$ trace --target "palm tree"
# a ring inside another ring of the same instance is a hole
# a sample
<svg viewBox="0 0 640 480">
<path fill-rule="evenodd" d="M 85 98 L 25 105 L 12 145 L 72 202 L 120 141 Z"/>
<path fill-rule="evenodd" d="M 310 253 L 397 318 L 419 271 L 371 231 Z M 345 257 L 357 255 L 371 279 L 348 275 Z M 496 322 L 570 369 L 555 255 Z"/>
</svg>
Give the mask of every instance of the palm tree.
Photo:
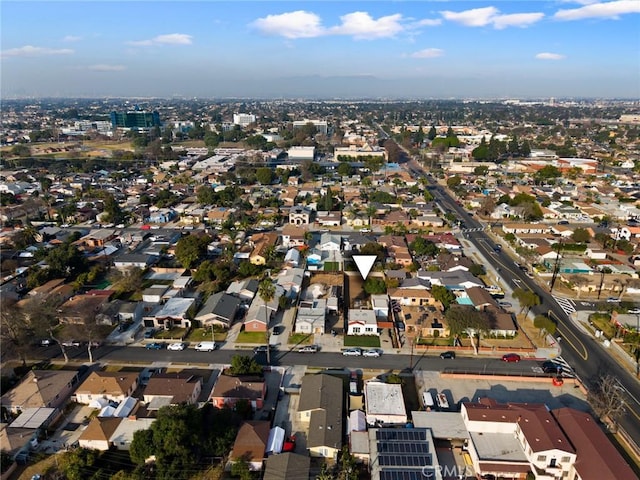
<svg viewBox="0 0 640 480">
<path fill-rule="evenodd" d="M 371 205 L 368 205 L 365 211 L 369 218 L 369 225 L 372 226 L 372 217 L 376 214 L 377 210 L 375 206 Z"/>
<path fill-rule="evenodd" d="M 269 333 L 269 325 L 268 304 L 275 296 L 275 285 L 268 276 L 260 282 L 258 290 L 258 294 L 264 302 L 266 319 L 267 323 L 266 348 L 267 364 L 271 363 L 270 362 Z"/>
<path fill-rule="evenodd" d="M 576 297 L 578 300 L 580 297 L 580 295 L 582 291 L 582 287 L 583 287 L 589 284 L 589 282 L 585 277 L 578 275 L 573 275 L 570 280 L 573 287 L 576 291 L 577 292 Z"/>
</svg>

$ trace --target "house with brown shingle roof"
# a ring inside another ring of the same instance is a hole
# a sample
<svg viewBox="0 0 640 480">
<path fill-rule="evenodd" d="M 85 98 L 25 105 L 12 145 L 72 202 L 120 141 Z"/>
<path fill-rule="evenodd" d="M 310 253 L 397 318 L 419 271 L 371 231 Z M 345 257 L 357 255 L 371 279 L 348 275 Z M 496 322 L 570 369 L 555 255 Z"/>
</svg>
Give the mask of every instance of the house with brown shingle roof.
<svg viewBox="0 0 640 480">
<path fill-rule="evenodd" d="M 544 404 L 509 403 L 501 404 L 492 399 L 483 398 L 476 402 L 466 402 L 462 404 L 461 414 L 470 437 L 469 452 L 475 472 L 481 475 L 509 476 L 509 478 L 526 479 L 528 471 L 535 471 L 546 478 L 567 478 L 576 460 L 576 452 L 567 437 Z"/>
<path fill-rule="evenodd" d="M 472 287 L 467 289 L 466 288 L 466 293 L 469 298 L 473 304 L 474 308 L 479 311 L 484 311 L 491 307 L 498 307 L 498 303 L 485 288 L 481 287 Z"/>
<path fill-rule="evenodd" d="M 143 397 L 144 401 L 147 405 L 147 409 L 154 410 L 166 405 L 189 404 L 194 404 L 196 403 L 202 389 L 202 378 L 186 373 L 162 373 L 151 376 L 144 390 Z"/>
<path fill-rule="evenodd" d="M 52 370 L 33 370 L 28 372 L 20 383 L 0 397 L 0 405 L 14 412 L 21 411 L 27 408 L 36 408 L 40 407 L 53 408 L 59 408 L 66 404 L 78 383 L 78 376 L 76 371 Z"/>
<path fill-rule="evenodd" d="M 577 459 L 573 466 L 568 478 L 578 478 L 582 480 L 599 480 L 603 479 L 632 480 L 637 478 L 630 466 L 610 441 L 597 422 L 590 414 L 566 407 L 550 411 L 551 413 L 576 450 Z"/>
<path fill-rule="evenodd" d="M 310 456 L 302 455 L 291 452 L 287 452 L 269 456 L 266 461 L 265 466 L 265 471 L 263 480 L 306 480 L 309 478 L 310 464 Z"/>
<path fill-rule="evenodd" d="M 246 421 L 241 426 L 236 437 L 230 456 L 231 462 L 237 461 L 243 458 L 248 464 L 250 469 L 254 471 L 261 471 L 263 467 L 263 463 L 266 458 L 266 451 L 270 428 L 270 421 Z"/>
<path fill-rule="evenodd" d="M 94 371 L 89 376 L 76 390 L 76 402 L 84 404 L 88 404 L 95 399 L 102 398 L 116 402 L 122 402 L 126 397 L 130 397 L 138 386 L 139 378 L 139 373 Z"/>
<path fill-rule="evenodd" d="M 78 439 L 79 446 L 83 448 L 105 451 L 110 449 L 110 439 L 123 419 L 119 417 L 94 417 L 83 432 Z"/>
<path fill-rule="evenodd" d="M 256 234 L 251 237 L 251 241 L 253 244 L 253 249 L 249 258 L 250 262 L 255 265 L 264 265 L 266 262 L 268 257 L 267 252 L 269 248 L 275 245 L 278 238 L 278 234 L 272 233 L 263 233 L 259 234 Z"/>
<path fill-rule="evenodd" d="M 240 400 L 245 400 L 249 402 L 254 410 L 262 408 L 266 394 L 266 383 L 262 377 L 254 376 L 232 376 L 223 374 L 218 377 L 211 394 L 211 400 L 213 404 L 219 408 L 226 406 L 232 407 Z"/>
</svg>

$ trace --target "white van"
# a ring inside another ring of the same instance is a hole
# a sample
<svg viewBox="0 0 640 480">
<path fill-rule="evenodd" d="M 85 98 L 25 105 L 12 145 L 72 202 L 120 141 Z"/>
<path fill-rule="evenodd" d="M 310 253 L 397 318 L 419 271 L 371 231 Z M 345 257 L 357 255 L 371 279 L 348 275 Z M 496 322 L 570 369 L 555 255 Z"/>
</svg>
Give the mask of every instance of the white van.
<svg viewBox="0 0 640 480">
<path fill-rule="evenodd" d="M 210 352 L 216 349 L 216 345 L 215 342 L 211 341 L 203 341 L 205 342 L 201 342 L 195 346 L 195 350 L 200 351 Z"/>
<path fill-rule="evenodd" d="M 428 391 L 424 391 L 422 394 L 423 405 L 426 411 L 427 410 L 432 410 L 434 406 L 434 400 L 432 396 Z"/>
</svg>

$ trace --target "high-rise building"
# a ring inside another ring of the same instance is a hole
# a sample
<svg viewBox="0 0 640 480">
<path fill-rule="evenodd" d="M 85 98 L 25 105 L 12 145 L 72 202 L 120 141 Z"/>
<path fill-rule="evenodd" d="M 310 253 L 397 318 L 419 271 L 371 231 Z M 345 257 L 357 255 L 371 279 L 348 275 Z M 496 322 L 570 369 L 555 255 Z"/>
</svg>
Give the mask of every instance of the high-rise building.
<svg viewBox="0 0 640 480">
<path fill-rule="evenodd" d="M 240 113 L 238 114 L 234 114 L 233 117 L 233 123 L 242 127 L 245 127 L 251 124 L 256 122 L 256 118 L 255 115 L 251 114 Z"/>
<path fill-rule="evenodd" d="M 297 120 L 293 122 L 293 129 L 301 128 L 310 123 L 314 125 L 316 128 L 317 133 L 327 135 L 328 131 L 328 125 L 327 121 L 321 120 L 306 119 L 302 120 Z"/>
<path fill-rule="evenodd" d="M 133 111 L 119 112 L 114 111 L 110 113 L 112 128 L 119 128 L 139 130 L 148 130 L 156 126 L 161 126 L 160 116 L 157 111 L 150 112 L 138 110 Z"/>
</svg>

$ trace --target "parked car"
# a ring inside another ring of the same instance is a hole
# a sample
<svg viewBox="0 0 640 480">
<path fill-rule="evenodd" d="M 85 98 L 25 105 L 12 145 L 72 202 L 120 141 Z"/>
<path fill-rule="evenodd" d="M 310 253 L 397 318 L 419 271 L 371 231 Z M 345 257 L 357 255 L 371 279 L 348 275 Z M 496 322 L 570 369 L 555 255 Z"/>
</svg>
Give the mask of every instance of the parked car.
<svg viewBox="0 0 640 480">
<path fill-rule="evenodd" d="M 377 358 L 381 356 L 381 351 L 377 349 L 370 349 L 363 352 L 362 351 L 362 356 L 367 357 L 372 357 Z"/>
<path fill-rule="evenodd" d="M 502 356 L 502 361 L 504 361 L 510 363 L 516 363 L 520 361 L 521 359 L 520 355 L 514 353 L 510 353 Z"/>
<path fill-rule="evenodd" d="M 362 354 L 362 350 L 358 348 L 351 348 L 344 350 L 342 353 L 343 356 L 361 356 Z"/>
<path fill-rule="evenodd" d="M 151 350 L 159 350 L 163 348 L 163 344 L 157 342 L 153 342 L 146 345 L 145 348 Z"/>
<path fill-rule="evenodd" d="M 65 347 L 80 347 L 82 343 L 76 340 L 66 340 L 68 341 L 64 341 L 60 344 Z"/>
<path fill-rule="evenodd" d="M 316 345 L 308 345 L 310 346 L 305 346 L 298 349 L 298 352 L 301 353 L 315 353 L 319 351 L 319 347 Z"/>
<path fill-rule="evenodd" d="M 561 373 L 562 371 L 562 365 L 556 363 L 552 361 L 546 361 L 542 363 L 542 368 L 544 373 Z"/>
<path fill-rule="evenodd" d="M 157 331 L 153 328 L 151 328 L 144 332 L 144 338 L 147 339 L 153 338 L 156 332 Z"/>
<path fill-rule="evenodd" d="M 441 359 L 455 359 L 456 357 L 456 355 L 454 351 L 448 351 L 441 353 L 440 356 Z"/>
<path fill-rule="evenodd" d="M 263 345 L 259 345 L 261 346 L 254 347 L 253 351 L 255 355 L 256 354 L 259 353 L 263 353 L 267 351 L 267 346 Z M 277 349 L 277 346 L 273 345 L 270 345 L 269 348 L 272 351 Z"/>
<path fill-rule="evenodd" d="M 102 342 L 98 341 L 89 341 L 88 343 L 90 347 L 95 348 L 97 348 L 101 346 L 102 344 Z"/>
<path fill-rule="evenodd" d="M 272 333 L 275 336 L 280 335 L 285 329 L 286 328 L 282 325 L 278 325 L 274 327 Z"/>
<path fill-rule="evenodd" d="M 617 297 L 608 297 L 607 300 L 608 303 L 620 303 L 620 299 Z"/>
<path fill-rule="evenodd" d="M 167 350 L 172 351 L 181 351 L 185 349 L 186 347 L 186 345 L 184 343 L 180 342 L 175 342 L 177 343 L 172 343 L 167 346 Z"/>
<path fill-rule="evenodd" d="M 499 305 L 505 308 L 510 308 L 514 306 L 509 302 L 501 302 L 503 301 L 499 302 Z"/>
<path fill-rule="evenodd" d="M 47 347 L 53 345 L 54 343 L 53 339 L 41 339 L 39 343 L 40 346 Z"/>
<path fill-rule="evenodd" d="M 199 351 L 210 352 L 216 349 L 217 348 L 217 344 L 213 341 L 205 341 L 201 342 L 195 346 L 195 350 Z"/>
</svg>

